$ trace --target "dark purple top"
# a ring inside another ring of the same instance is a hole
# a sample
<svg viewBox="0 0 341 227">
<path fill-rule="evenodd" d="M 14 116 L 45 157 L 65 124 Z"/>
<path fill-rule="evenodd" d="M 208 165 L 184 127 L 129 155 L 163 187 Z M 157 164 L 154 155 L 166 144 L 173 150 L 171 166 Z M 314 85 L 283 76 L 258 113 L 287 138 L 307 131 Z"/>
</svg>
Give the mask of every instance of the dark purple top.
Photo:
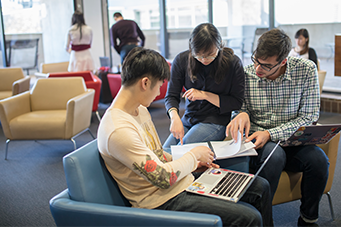
<svg viewBox="0 0 341 227">
<path fill-rule="evenodd" d="M 144 45 L 145 37 L 143 33 L 140 29 L 136 22 L 135 22 L 131 20 L 122 20 L 118 21 L 112 26 L 110 30 L 111 36 L 111 43 L 117 52 L 120 53 L 121 47 L 129 43 L 135 43 L 139 42 L 138 38 L 139 36 L 141 40 L 141 44 L 142 48 Z M 117 39 L 121 40 L 120 41 L 119 46 L 117 43 Z"/>
</svg>

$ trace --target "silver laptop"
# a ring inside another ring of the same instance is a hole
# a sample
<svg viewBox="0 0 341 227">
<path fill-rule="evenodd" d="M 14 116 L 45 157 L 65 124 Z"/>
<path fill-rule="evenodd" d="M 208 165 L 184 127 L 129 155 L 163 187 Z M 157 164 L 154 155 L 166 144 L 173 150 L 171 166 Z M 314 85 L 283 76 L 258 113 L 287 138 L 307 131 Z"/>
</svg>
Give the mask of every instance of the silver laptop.
<svg viewBox="0 0 341 227">
<path fill-rule="evenodd" d="M 258 170 L 255 175 L 248 173 L 240 172 L 226 169 L 218 168 L 209 168 L 185 190 L 189 192 L 211 197 L 222 199 L 237 203 L 247 190 L 250 186 L 254 180 L 259 174 L 274 152 L 278 146 L 280 142 L 280 140 L 270 153 L 266 159 Z"/>
</svg>

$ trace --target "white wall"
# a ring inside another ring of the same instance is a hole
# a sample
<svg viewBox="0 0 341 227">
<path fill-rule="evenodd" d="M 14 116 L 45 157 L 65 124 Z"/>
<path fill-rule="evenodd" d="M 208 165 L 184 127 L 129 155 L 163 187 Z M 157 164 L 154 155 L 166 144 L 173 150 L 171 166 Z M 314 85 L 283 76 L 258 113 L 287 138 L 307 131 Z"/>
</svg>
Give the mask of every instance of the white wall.
<svg viewBox="0 0 341 227">
<path fill-rule="evenodd" d="M 43 30 L 42 38 L 44 57 L 43 62 L 48 63 L 68 61 L 69 59 L 69 55 L 64 47 L 65 43 L 66 35 L 68 29 L 71 25 L 71 19 L 73 12 L 73 0 L 60 0 L 56 1 L 46 0 L 41 0 L 42 10 L 42 32 Z"/>
<path fill-rule="evenodd" d="M 85 22 L 88 25 L 92 28 L 93 32 L 93 40 L 90 51 L 95 62 L 95 67 L 96 69 L 100 67 L 99 57 L 105 56 L 104 53 L 104 46 L 103 27 L 102 16 L 101 5 L 101 1 L 97 0 L 96 1 L 92 0 L 83 0 L 83 11 Z"/>
</svg>

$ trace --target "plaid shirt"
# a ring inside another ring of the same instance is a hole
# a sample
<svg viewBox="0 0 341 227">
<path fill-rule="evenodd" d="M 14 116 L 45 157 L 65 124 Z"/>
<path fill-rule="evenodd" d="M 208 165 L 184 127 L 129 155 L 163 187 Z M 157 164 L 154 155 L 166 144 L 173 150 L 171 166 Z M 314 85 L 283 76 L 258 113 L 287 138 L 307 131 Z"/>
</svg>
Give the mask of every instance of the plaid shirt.
<svg viewBox="0 0 341 227">
<path fill-rule="evenodd" d="M 250 133 L 267 130 L 270 134 L 272 141 L 284 140 L 288 139 L 299 126 L 305 125 L 309 125 L 318 120 L 319 116 L 320 103 L 320 99 L 318 77 L 316 65 L 311 61 L 302 58 L 288 57 L 286 70 L 284 74 L 274 80 L 259 78 L 256 74 L 255 69 L 253 64 L 244 67 L 246 76 L 245 93 L 245 99 L 243 104 L 242 111 L 247 112 L 250 118 L 251 124 Z"/>
</svg>

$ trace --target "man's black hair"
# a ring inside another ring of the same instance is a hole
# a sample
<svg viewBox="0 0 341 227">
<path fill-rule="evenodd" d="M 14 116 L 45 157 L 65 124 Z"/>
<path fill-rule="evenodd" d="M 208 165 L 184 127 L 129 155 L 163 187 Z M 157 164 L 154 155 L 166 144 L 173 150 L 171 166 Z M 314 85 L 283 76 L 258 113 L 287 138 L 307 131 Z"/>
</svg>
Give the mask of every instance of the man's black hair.
<svg viewBox="0 0 341 227">
<path fill-rule="evenodd" d="M 266 59 L 269 57 L 277 56 L 277 61 L 279 62 L 284 60 L 288 55 L 292 47 L 291 39 L 289 37 L 285 32 L 279 29 L 275 28 L 266 32 L 259 38 L 256 50 L 255 49 L 254 55 L 256 59 Z"/>
<path fill-rule="evenodd" d="M 162 81 L 170 79 L 170 68 L 164 57 L 157 52 L 153 50 L 140 47 L 136 47 L 131 50 L 123 62 L 121 78 L 122 78 L 122 85 L 129 86 L 133 85 L 140 79 L 146 76 L 152 80 L 152 86 L 154 86 L 157 81 Z"/>
</svg>

